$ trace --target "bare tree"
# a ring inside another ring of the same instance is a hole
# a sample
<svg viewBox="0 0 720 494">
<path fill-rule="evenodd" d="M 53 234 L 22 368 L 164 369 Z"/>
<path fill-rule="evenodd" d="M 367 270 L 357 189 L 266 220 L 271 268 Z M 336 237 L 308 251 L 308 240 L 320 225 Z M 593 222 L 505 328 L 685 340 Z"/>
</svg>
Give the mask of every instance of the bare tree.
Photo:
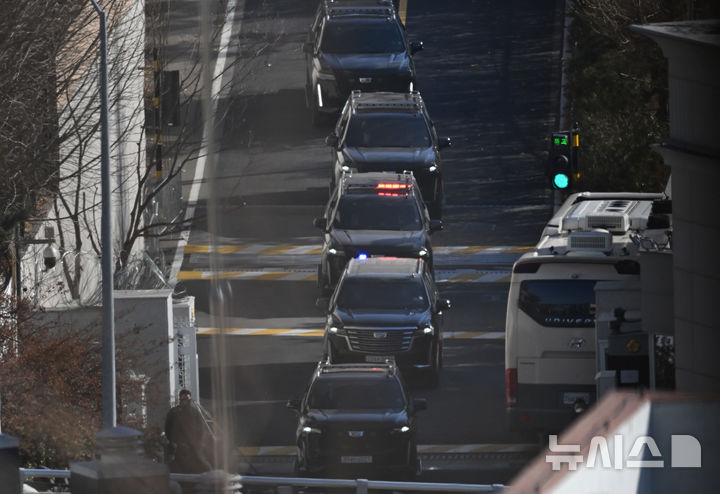
<svg viewBox="0 0 720 494">
<path fill-rule="evenodd" d="M 650 149 L 668 130 L 668 112 L 667 63 L 659 47 L 648 38 L 633 31 L 630 25 L 717 16 L 718 12 L 717 2 L 706 0 L 638 0 L 630 2 L 622 0 L 575 0 L 573 4 L 573 20 L 571 31 L 572 56 L 568 64 L 567 92 L 570 102 L 570 121 L 579 121 L 581 131 L 581 188 L 591 190 L 636 190 L 655 191 L 664 189 L 669 171 L 661 157 Z"/>
<path fill-rule="evenodd" d="M 2 401 L 1 415 L 3 431 L 18 438 L 24 464 L 34 467 L 67 468 L 69 460 L 90 459 L 94 456 L 94 437 L 101 425 L 101 373 L 99 332 L 95 329 L 87 327 L 64 328 L 60 331 L 50 325 L 39 323 L 27 303 L 8 299 L 0 293 L 0 390 Z M 139 402 L 141 390 L 130 371 L 142 356 L 142 351 L 126 344 L 119 346 L 117 355 L 118 375 L 117 385 L 125 403 Z M 121 409 L 118 414 L 123 425 L 140 428 L 140 424 Z"/>
<path fill-rule="evenodd" d="M 201 91 L 201 68 L 197 41 L 192 42 L 189 61 L 187 51 L 177 55 L 184 57 L 177 97 L 177 122 L 171 126 L 154 109 L 156 99 L 167 100 L 156 88 L 167 90 L 159 79 L 175 61 L 165 48 L 168 14 L 152 6 L 145 13 L 134 0 L 107 0 L 105 7 L 111 21 L 109 39 L 111 152 L 116 220 L 114 231 L 116 280 L 125 288 L 144 287 L 149 278 L 156 286 L 163 283 L 162 275 L 143 252 L 145 239 L 179 231 L 187 227 L 179 209 L 170 213 L 156 214 L 169 188 L 180 188 L 179 182 L 183 168 L 199 157 L 203 148 L 199 102 Z M 51 217 L 58 233 L 57 239 L 62 257 L 57 269 L 43 273 L 43 300 L 57 300 L 65 287 L 68 299 L 85 304 L 99 303 L 100 211 L 100 156 L 98 142 L 97 43 L 91 12 L 85 9 L 73 25 L 64 49 L 59 52 L 57 76 L 56 159 L 55 188 L 51 193 Z M 233 72 L 249 78 L 253 70 L 249 64 L 283 35 L 253 33 L 232 39 L 240 41 L 245 58 L 235 56 L 220 77 Z M 132 28 L 143 23 L 146 27 L 144 42 Z M 156 147 L 162 144 L 161 162 L 157 162 Z M 231 77 L 224 77 L 225 92 L 232 82 Z M 243 70 L 237 70 L 238 60 L 248 64 Z M 217 28 L 212 39 L 217 43 L 220 32 Z M 220 22 L 225 12 L 217 12 Z M 232 49 L 240 51 L 234 42 Z"/>
</svg>

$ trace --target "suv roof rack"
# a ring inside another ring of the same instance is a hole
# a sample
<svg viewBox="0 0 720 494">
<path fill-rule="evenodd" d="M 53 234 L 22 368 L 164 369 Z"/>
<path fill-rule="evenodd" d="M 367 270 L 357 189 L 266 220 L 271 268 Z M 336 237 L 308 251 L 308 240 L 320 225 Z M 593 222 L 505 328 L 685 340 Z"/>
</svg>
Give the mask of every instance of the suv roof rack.
<svg viewBox="0 0 720 494">
<path fill-rule="evenodd" d="M 374 373 L 383 372 L 386 374 L 395 374 L 397 371 L 397 366 L 394 361 L 389 359 L 382 363 L 357 363 L 331 364 L 322 360 L 318 364 L 317 371 L 318 375 L 323 374 L 332 374 L 346 372 L 357 372 Z"/>
<path fill-rule="evenodd" d="M 413 91 L 400 93 L 396 92 L 366 92 L 364 93 L 360 90 L 352 90 L 350 98 L 352 107 L 354 111 L 362 111 L 366 110 L 375 111 L 379 109 L 388 109 L 414 112 L 418 112 L 422 110 L 424 103 L 419 91 Z"/>
<path fill-rule="evenodd" d="M 410 193 L 414 187 L 414 177 L 411 171 L 407 170 L 401 172 L 377 172 L 355 173 L 351 171 L 343 171 L 340 181 L 343 190 L 366 188 L 371 187 L 375 189 L 385 188 L 390 189 L 394 192 L 401 192 L 403 189 L 406 193 Z M 387 183 L 388 187 L 378 187 L 381 185 Z M 395 188 L 394 184 L 399 184 Z"/>
<path fill-rule="evenodd" d="M 391 0 L 377 0 L 374 2 L 371 0 L 340 1 L 336 0 L 325 0 L 324 5 L 325 11 L 328 18 L 335 17 L 365 15 L 387 17 L 395 17 L 395 9 Z"/>
</svg>

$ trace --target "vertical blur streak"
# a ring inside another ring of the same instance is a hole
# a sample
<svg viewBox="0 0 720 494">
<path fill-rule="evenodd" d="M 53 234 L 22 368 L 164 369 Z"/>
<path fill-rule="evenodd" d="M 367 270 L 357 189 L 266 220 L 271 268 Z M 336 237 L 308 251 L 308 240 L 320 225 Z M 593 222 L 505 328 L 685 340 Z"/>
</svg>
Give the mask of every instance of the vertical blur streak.
<svg viewBox="0 0 720 494">
<path fill-rule="evenodd" d="M 221 284 L 216 275 L 221 271 L 220 258 L 215 254 L 217 243 L 217 205 L 215 191 L 216 171 L 216 148 L 214 134 L 214 121 L 215 115 L 213 97 L 219 95 L 213 93 L 213 81 L 215 77 L 222 78 L 223 67 L 218 74 L 211 62 L 211 27 L 215 24 L 211 21 L 210 2 L 201 0 L 200 24 L 201 28 L 200 49 L 202 69 L 202 112 L 203 116 L 206 157 L 206 170 L 207 226 L 209 235 L 211 283 L 210 294 L 210 311 L 212 327 L 219 329 L 211 351 L 213 362 L 211 380 L 213 404 L 212 408 L 218 440 L 215 444 L 215 467 L 228 472 L 232 470 L 229 464 L 229 447 L 234 436 L 225 404 L 230 396 L 229 392 L 226 354 L 223 350 L 225 346 L 225 321 L 224 312 L 226 305 Z"/>
</svg>

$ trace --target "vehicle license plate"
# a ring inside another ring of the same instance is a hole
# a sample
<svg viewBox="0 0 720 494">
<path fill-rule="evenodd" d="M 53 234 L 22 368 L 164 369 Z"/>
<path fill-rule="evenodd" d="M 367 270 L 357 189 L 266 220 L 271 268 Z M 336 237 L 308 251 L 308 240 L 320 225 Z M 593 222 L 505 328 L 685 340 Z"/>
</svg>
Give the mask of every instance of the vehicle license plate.
<svg viewBox="0 0 720 494">
<path fill-rule="evenodd" d="M 350 464 L 363 464 L 372 463 L 372 456 L 341 456 L 341 463 Z"/>
<path fill-rule="evenodd" d="M 394 357 L 392 356 L 380 356 L 369 355 L 365 356 L 365 361 L 369 363 L 384 363 L 387 361 L 394 362 Z"/>
<path fill-rule="evenodd" d="M 564 392 L 563 395 L 563 404 L 568 405 L 573 405 L 577 399 L 584 399 L 585 403 L 589 405 L 589 393 L 583 392 Z"/>
</svg>

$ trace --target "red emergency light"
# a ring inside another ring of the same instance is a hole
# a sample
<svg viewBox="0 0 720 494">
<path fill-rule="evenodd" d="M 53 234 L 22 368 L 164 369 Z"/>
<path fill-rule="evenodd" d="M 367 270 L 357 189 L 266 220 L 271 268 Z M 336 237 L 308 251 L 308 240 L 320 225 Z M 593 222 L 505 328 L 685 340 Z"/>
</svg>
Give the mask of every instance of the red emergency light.
<svg viewBox="0 0 720 494">
<path fill-rule="evenodd" d="M 411 188 L 411 184 L 399 183 L 381 183 L 377 184 L 376 189 L 390 190 L 407 189 Z"/>
</svg>

